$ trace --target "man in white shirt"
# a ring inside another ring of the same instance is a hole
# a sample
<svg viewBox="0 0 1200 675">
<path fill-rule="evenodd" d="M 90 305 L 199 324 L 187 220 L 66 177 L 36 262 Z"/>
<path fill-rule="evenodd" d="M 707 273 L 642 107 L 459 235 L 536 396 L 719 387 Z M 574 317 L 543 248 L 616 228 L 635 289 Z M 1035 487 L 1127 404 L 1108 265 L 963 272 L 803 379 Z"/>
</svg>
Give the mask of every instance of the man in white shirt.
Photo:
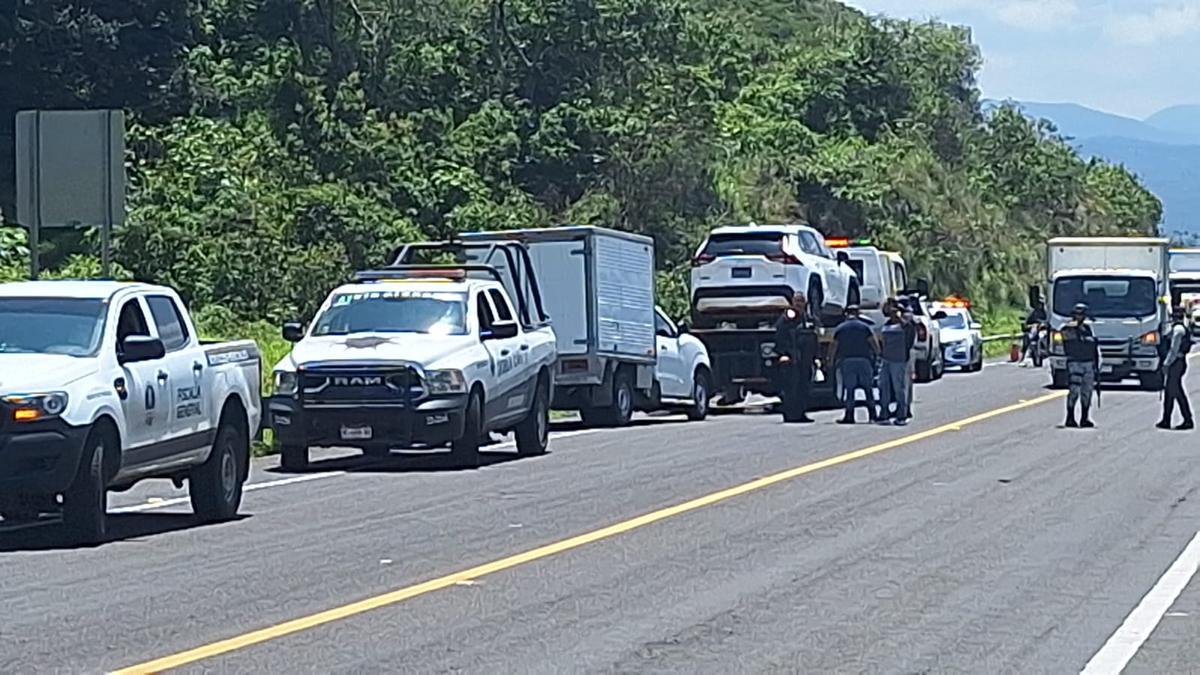
<svg viewBox="0 0 1200 675">
<path fill-rule="evenodd" d="M 1163 366 L 1166 377 L 1163 416 L 1157 427 L 1161 429 L 1170 429 L 1175 407 L 1177 403 L 1183 416 L 1183 423 L 1176 429 L 1183 430 L 1190 430 L 1194 428 L 1192 413 L 1183 382 L 1186 372 L 1191 339 L 1190 329 L 1186 324 L 1186 310 L 1182 307 L 1174 307 L 1172 314 L 1172 324 L 1167 336 L 1168 352 L 1164 359 Z"/>
</svg>

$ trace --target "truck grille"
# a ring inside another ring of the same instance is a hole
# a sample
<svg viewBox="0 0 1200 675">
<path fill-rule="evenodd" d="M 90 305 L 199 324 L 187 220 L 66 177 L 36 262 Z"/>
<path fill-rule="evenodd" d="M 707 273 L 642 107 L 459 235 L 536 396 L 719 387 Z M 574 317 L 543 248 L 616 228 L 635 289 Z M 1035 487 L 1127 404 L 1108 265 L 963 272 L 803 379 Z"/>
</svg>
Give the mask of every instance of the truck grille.
<svg viewBox="0 0 1200 675">
<path fill-rule="evenodd" d="M 307 369 L 300 374 L 301 397 L 304 404 L 314 406 L 385 405 L 391 407 L 405 406 L 424 397 L 425 390 L 418 374 L 413 368 L 406 366 L 390 367 L 365 366 L 361 367 L 319 367 Z"/>
</svg>

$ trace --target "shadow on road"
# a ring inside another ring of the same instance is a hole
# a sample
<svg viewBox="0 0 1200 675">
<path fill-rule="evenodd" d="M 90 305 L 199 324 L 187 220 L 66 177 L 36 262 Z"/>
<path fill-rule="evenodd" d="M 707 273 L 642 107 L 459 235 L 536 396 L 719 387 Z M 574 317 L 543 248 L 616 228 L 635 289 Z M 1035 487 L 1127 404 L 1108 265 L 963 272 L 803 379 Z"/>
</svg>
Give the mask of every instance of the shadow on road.
<svg viewBox="0 0 1200 675">
<path fill-rule="evenodd" d="M 204 523 L 191 513 L 123 513 L 108 515 L 108 535 L 102 545 L 122 541 L 135 541 L 171 532 L 207 527 L 219 523 Z M 65 550 L 93 548 L 97 545 L 82 545 L 69 540 L 67 534 L 57 521 L 50 521 L 39 526 L 12 530 L 0 529 L 0 553 Z M 240 520 L 250 517 L 243 514 L 234 520 Z"/>
</svg>

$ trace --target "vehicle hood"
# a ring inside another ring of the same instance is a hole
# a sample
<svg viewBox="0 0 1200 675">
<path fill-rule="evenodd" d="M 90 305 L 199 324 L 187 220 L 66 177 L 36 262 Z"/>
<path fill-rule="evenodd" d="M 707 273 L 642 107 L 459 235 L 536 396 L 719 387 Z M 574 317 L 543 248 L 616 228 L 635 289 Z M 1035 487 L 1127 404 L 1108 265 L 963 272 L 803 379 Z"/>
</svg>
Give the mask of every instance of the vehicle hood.
<svg viewBox="0 0 1200 675">
<path fill-rule="evenodd" d="M 953 328 L 949 328 L 941 327 L 940 332 L 941 340 L 945 343 L 951 343 L 971 339 L 972 333 L 969 329 Z"/>
<path fill-rule="evenodd" d="M 278 365 L 277 369 L 290 370 L 322 362 L 393 362 L 404 361 L 416 363 L 424 367 L 439 367 L 439 362 L 478 343 L 477 339 L 472 336 L 437 336 L 421 334 L 360 333 L 346 336 L 308 337 L 295 345 L 291 353 Z"/>
<path fill-rule="evenodd" d="M 99 371 L 97 358 L 82 358 L 53 354 L 0 354 L 0 394 L 33 393 L 59 390 Z"/>
</svg>

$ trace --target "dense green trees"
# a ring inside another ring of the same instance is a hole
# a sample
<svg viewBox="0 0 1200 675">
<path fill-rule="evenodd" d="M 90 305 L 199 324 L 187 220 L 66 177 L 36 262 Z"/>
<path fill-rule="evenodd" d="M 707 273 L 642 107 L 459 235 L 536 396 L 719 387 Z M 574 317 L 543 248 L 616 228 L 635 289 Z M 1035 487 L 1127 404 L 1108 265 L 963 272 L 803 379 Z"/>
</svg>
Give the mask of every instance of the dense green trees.
<svg viewBox="0 0 1200 675">
<path fill-rule="evenodd" d="M 276 319 L 304 313 L 350 269 L 378 262 L 400 241 L 478 229 L 580 223 L 607 225 L 652 234 L 659 244 L 662 300 L 678 313 L 684 301 L 683 270 L 692 249 L 709 226 L 732 221 L 807 220 L 834 234 L 867 235 L 903 251 L 940 289 L 964 291 L 987 304 L 1015 303 L 1038 268 L 1040 245 L 1050 234 L 1151 233 L 1159 222 L 1160 203 L 1121 168 L 1083 161 L 1047 127 L 1004 107 L 984 115 L 974 79 L 980 56 L 962 28 L 871 19 L 830 0 L 253 0 L 93 2 L 86 11 L 66 0 L 16 0 L 0 17 L 0 135 L 0 202 L 11 219 L 11 121 L 14 110 L 27 107 L 120 106 L 129 110 L 132 189 L 128 222 L 118 235 L 118 261 L 133 274 L 177 285 L 198 305 L 224 306 L 235 315 Z M 0 274 L 18 274 L 21 239 L 0 234 Z M 50 249 L 53 265 L 82 242 L 77 237 Z"/>
</svg>

